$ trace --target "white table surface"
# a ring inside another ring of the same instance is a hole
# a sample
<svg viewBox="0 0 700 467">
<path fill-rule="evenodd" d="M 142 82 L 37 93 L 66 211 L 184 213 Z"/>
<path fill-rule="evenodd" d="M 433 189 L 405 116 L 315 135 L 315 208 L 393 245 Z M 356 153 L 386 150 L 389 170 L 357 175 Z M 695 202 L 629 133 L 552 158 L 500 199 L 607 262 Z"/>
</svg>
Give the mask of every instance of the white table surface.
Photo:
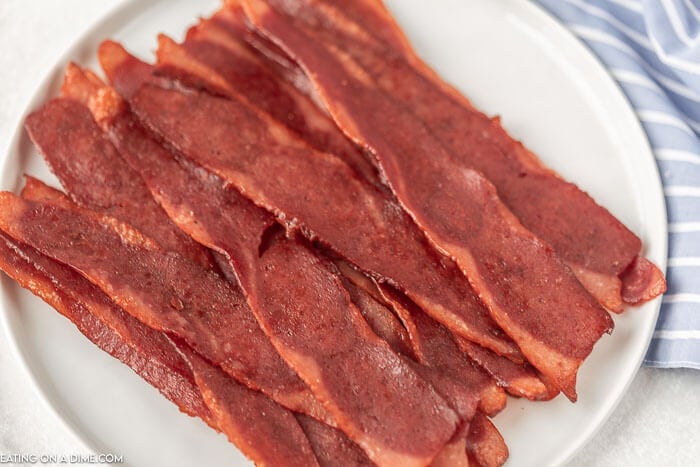
<svg viewBox="0 0 700 467">
<path fill-rule="evenodd" d="M 621 403 L 598 434 L 572 459 L 571 466 L 683 466 L 700 465 L 700 372 L 686 369 L 665 370 L 642 368 Z M 0 0 L 0 153 L 7 151 L 12 133 L 34 89 L 66 48 L 97 19 L 114 7 L 121 0 Z M 82 452 L 80 442 L 71 435 L 40 400 L 25 370 L 16 358 L 2 330 L 0 337 L 0 455 L 28 453 L 45 454 Z M 128 449 L 122 453 L 128 463 Z"/>
</svg>

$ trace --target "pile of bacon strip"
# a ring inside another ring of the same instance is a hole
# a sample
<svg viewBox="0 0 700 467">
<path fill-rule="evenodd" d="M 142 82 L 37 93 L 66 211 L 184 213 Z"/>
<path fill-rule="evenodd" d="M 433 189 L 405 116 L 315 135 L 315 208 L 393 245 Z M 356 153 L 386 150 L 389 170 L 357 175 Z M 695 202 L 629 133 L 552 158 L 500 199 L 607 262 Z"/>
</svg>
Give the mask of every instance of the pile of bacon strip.
<svg viewBox="0 0 700 467">
<path fill-rule="evenodd" d="M 509 452 L 490 419 L 506 405 L 506 395 L 546 401 L 561 393 L 575 402 L 577 370 L 600 337 L 613 329 L 610 313 L 652 299 L 665 291 L 664 275 L 640 254 L 641 240 L 581 190 L 562 179 L 434 73 L 418 58 L 380 0 L 234 0 L 190 29 L 181 45 L 161 35 L 155 65 L 144 63 L 110 40 L 100 46 L 99 59 L 109 84 L 90 71 L 69 64 L 60 96 L 28 116 L 26 130 L 65 190 L 65 194 L 29 176 L 20 196 L 0 192 L 0 268 L 72 321 L 88 339 L 130 367 L 185 412 L 221 431 L 249 458 L 262 465 L 503 465 Z"/>
</svg>

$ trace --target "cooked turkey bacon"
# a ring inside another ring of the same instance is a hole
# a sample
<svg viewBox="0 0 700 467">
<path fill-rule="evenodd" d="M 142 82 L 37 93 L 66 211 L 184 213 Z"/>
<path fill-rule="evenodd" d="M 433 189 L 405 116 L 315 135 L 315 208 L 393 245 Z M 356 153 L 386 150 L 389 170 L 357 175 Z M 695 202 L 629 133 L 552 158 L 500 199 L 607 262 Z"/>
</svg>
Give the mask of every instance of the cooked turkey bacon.
<svg viewBox="0 0 700 467">
<path fill-rule="evenodd" d="M 82 333 L 99 347 L 131 368 L 187 414 L 201 418 L 213 428 L 224 431 L 235 445 L 256 462 L 268 465 L 315 465 L 315 458 L 304 433 L 292 414 L 263 395 L 239 384 L 190 350 L 183 356 L 183 344 L 178 345 L 178 352 L 166 335 L 144 325 L 119 308 L 100 290 L 70 268 L 47 257 L 27 246 L 0 235 L 0 268 L 23 286 L 46 301 L 75 324 Z"/>
<path fill-rule="evenodd" d="M 358 467 L 375 465 L 358 446 L 354 443 L 341 431 L 320 422 L 310 417 L 298 413 L 296 416 L 298 422 L 302 427 L 311 444 L 321 467 L 350 466 L 354 466 Z"/>
<path fill-rule="evenodd" d="M 344 1 L 330 0 L 296 0 L 289 2 L 270 0 L 269 4 L 288 12 L 294 12 L 294 22 L 313 32 L 319 43 L 331 44 L 348 55 L 370 76 L 373 83 L 387 92 L 396 103 L 416 116 L 447 150 L 444 156 L 451 159 L 458 167 L 474 169 L 482 173 L 495 185 L 502 200 L 527 228 L 549 243 L 569 265 L 578 278 L 603 305 L 615 311 L 621 311 L 623 298 L 628 295 L 619 277 L 629 266 L 634 267 L 641 248 L 641 241 L 612 215 L 576 186 L 567 182 L 546 167 L 520 143 L 512 139 L 500 125 L 498 119 L 490 119 L 476 109 L 455 89 L 446 83 L 418 57 L 405 40 L 384 40 L 385 35 L 403 36 L 394 20 L 379 7 L 362 9 L 362 16 Z M 648 267 L 638 271 L 646 275 L 649 286 L 647 295 L 655 296 L 666 286 L 662 276 Z"/>
<path fill-rule="evenodd" d="M 314 151 L 277 124 L 238 101 L 191 93 L 186 94 L 145 84 L 129 102 L 138 116 L 186 157 L 216 173 L 256 203 L 283 218 L 290 227 L 299 227 L 310 237 L 319 239 L 351 262 L 385 280 L 392 280 L 429 314 L 460 335 L 516 359 L 521 353 L 495 324 L 452 262 L 434 252 L 401 209 L 382 192 L 358 179 L 350 168 L 336 157 Z M 240 138 L 229 138 L 228 134 L 239 134 Z"/>
<path fill-rule="evenodd" d="M 518 364 L 503 358 L 481 347 L 456 336 L 455 340 L 460 349 L 482 368 L 502 387 L 510 394 L 517 397 L 524 397 L 531 400 L 548 400 L 554 397 L 559 393 L 558 389 L 546 384 L 534 368 L 528 364 Z"/>
<path fill-rule="evenodd" d="M 219 368 L 210 364 L 185 344 L 173 342 L 174 346 L 190 366 L 195 380 L 221 431 L 248 457 L 258 465 L 274 466 L 279 465 L 305 467 L 319 465 L 309 440 L 292 412 L 280 406 L 263 394 L 252 390 L 235 381 Z"/>
<path fill-rule="evenodd" d="M 276 244 L 266 250 L 263 237 L 273 218 L 236 192 L 225 190 L 221 181 L 211 175 L 201 178 L 203 170 L 179 165 L 164 149 L 139 128 L 129 124 L 129 114 L 123 111 L 102 122 L 117 141 L 121 152 L 143 175 L 148 185 L 172 217 L 197 239 L 226 255 L 230 260 L 247 295 L 251 308 L 280 353 L 308 383 L 318 398 L 322 400 L 340 427 L 362 446 L 377 463 L 387 463 L 392 459 L 410 462 L 413 455 L 432 457 L 441 446 L 432 433 L 427 441 L 411 436 L 415 449 L 425 449 L 413 454 L 397 427 L 412 427 L 422 412 L 416 407 L 410 416 L 404 411 L 393 412 L 390 407 L 425 397 L 433 402 L 425 410 L 444 404 L 428 385 L 413 373 L 409 366 L 376 337 L 368 338 L 366 325 L 330 269 L 320 267 L 311 259 L 316 256 L 307 248 L 290 240 L 271 240 L 290 244 L 285 251 L 287 255 L 271 263 L 283 263 L 296 278 L 293 282 L 285 279 L 283 270 L 273 275 L 274 279 L 284 285 L 285 295 L 272 298 L 269 282 L 260 280 L 261 271 L 267 279 L 268 266 L 262 262 L 275 256 Z M 383 359 L 399 369 L 375 367 L 355 370 L 369 387 L 377 387 L 370 382 L 382 377 L 380 385 L 389 380 L 400 387 L 401 391 L 384 388 L 387 401 L 381 403 L 368 394 L 355 393 L 350 397 L 340 389 L 358 383 L 352 371 L 353 363 L 346 360 L 364 355 Z M 342 342 L 341 351 L 313 350 L 302 358 L 297 355 L 301 342 Z M 443 406 L 445 413 L 435 418 L 432 423 L 437 425 L 436 435 L 447 432 L 444 442 L 451 436 L 450 425 L 454 414 Z M 377 409 L 383 418 L 392 415 L 392 438 L 366 421 L 378 417 Z M 295 329 L 277 328 L 284 321 L 297 324 Z M 308 294 L 294 293 L 292 283 L 304 289 Z M 283 308 L 270 310 L 274 302 L 287 303 Z M 352 325 L 334 326 L 342 319 L 349 319 Z M 352 339 L 352 331 L 358 325 L 363 332 Z M 318 368 L 333 375 L 324 377 L 317 373 Z M 354 347 L 356 354 L 344 353 Z M 364 404 L 361 410 L 351 404 Z M 325 319 L 318 314 L 323 311 Z M 336 295 L 333 301 L 326 300 Z"/>
<path fill-rule="evenodd" d="M 505 407 L 506 398 L 502 389 L 496 387 L 495 382 L 465 356 L 456 344 L 452 335 L 447 329 L 419 310 L 415 305 L 386 285 L 381 285 L 380 289 L 383 296 L 394 310 L 409 331 L 416 355 L 420 355 L 419 362 L 440 375 L 441 383 L 435 384 L 439 391 L 443 386 L 448 394 L 456 394 L 451 400 L 457 400 L 459 413 L 472 413 L 478 405 L 471 405 L 477 402 L 480 410 L 489 415 L 494 416 Z"/>
<path fill-rule="evenodd" d="M 52 100 L 27 117 L 25 126 L 32 140 L 73 200 L 85 206 L 99 210 L 111 216 L 130 223 L 146 234 L 157 239 L 164 248 L 178 252 L 207 267 L 212 266 L 211 258 L 207 250 L 182 233 L 171 221 L 153 199 L 138 175 L 122 161 L 113 145 L 103 135 L 88 109 L 74 99 L 58 98 Z M 76 71 L 74 65 L 69 65 L 67 81 Z"/>
<path fill-rule="evenodd" d="M 509 455 L 508 449 L 501 435 L 491 421 L 483 415 L 477 414 L 472 422 L 466 444 L 470 465 L 481 467 L 498 467 L 504 464 Z"/>
<path fill-rule="evenodd" d="M 315 152 L 266 117 L 252 111 L 237 99 L 243 97 L 235 94 L 229 103 L 216 106 L 230 117 L 218 123 L 216 131 L 226 131 L 226 126 L 244 124 L 255 134 L 272 136 L 270 143 L 278 147 L 287 143 L 294 146 L 275 153 L 264 148 L 260 159 L 244 141 L 228 140 L 220 135 L 216 142 L 228 146 L 209 154 L 219 153 L 214 164 L 199 154 L 204 148 L 197 142 L 210 136 L 195 130 L 193 126 L 181 122 L 197 140 L 185 148 L 178 146 L 182 139 L 189 140 L 190 135 L 168 141 L 199 164 L 216 172 L 259 205 L 300 225 L 305 233 L 312 237 L 317 237 L 364 270 L 398 284 L 403 289 L 432 316 L 456 333 L 517 361 L 523 361 L 522 354 L 493 321 L 453 262 L 433 250 L 397 204 L 382 191 L 356 176 L 348 166 L 329 154 Z M 132 65 L 136 76 L 145 64 L 134 65 L 134 59 L 113 43 L 108 47 L 101 47 L 101 53 L 124 56 L 122 61 L 111 58 L 101 60 L 120 71 L 107 70 L 107 76 L 120 76 L 114 84 L 121 93 L 135 93 L 129 87 L 135 83 L 135 79 L 127 71 Z M 235 181 L 223 174 L 217 164 L 230 164 L 235 161 L 227 161 L 228 155 L 253 158 L 256 163 L 242 165 L 237 169 L 251 172 Z M 144 87 L 141 101 L 134 100 L 132 104 L 136 110 L 147 105 L 142 116 L 148 121 L 147 114 L 155 110 L 153 95 L 168 91 L 148 85 Z M 283 176 L 273 181 L 267 175 L 273 172 Z M 319 178 L 319 168 L 333 178 Z M 299 183 L 311 185 L 306 192 L 300 190 Z M 297 162 L 293 165 L 283 162 L 289 156 Z M 355 200 L 361 200 L 366 209 L 358 209 Z M 247 181 L 255 184 L 254 190 L 247 187 Z M 208 111 L 199 106 L 205 113 L 198 116 L 205 118 Z M 145 96 L 152 96 L 151 100 L 144 102 Z M 347 236 L 347 232 L 354 233 L 352 239 Z"/>
<path fill-rule="evenodd" d="M 641 241 L 588 195 L 559 176 L 472 104 L 421 60 L 381 0 L 226 0 L 216 14 L 191 26 L 181 44 L 159 34 L 154 66 L 131 55 L 118 43 L 106 40 L 97 53 L 110 85 L 93 72 L 69 63 L 60 97 L 49 101 L 26 118 L 26 130 L 67 194 L 29 176 L 20 196 L 0 191 L 0 269 L 69 318 L 88 339 L 129 366 L 187 414 L 199 417 L 226 436 L 258 465 L 315 465 L 502 466 L 509 450 L 490 418 L 504 408 L 507 394 L 542 402 L 562 393 L 575 402 L 577 370 L 603 334 L 613 331 L 608 311 L 621 312 L 624 304 L 640 304 L 666 291 L 663 273 L 640 254 Z"/>
<path fill-rule="evenodd" d="M 0 238 L 0 268 L 21 286 L 41 298 L 76 325 L 81 333 L 100 348 L 127 365 L 170 400 L 184 413 L 201 418 L 213 428 L 218 429 L 213 416 L 201 396 L 192 374 L 187 365 L 171 346 L 164 335 L 142 324 L 114 304 L 103 292 L 70 268 L 47 257 L 30 247 L 2 234 Z"/>
<path fill-rule="evenodd" d="M 280 42 L 306 69 L 329 110 L 341 128 L 352 138 L 363 143 L 372 153 L 398 199 L 436 246 L 455 259 L 497 322 L 515 341 L 531 363 L 555 382 L 569 398 L 576 399 L 575 385 L 577 369 L 602 334 L 612 330 L 612 320 L 580 284 L 551 248 L 525 229 L 498 199 L 493 185 L 477 172 L 455 165 L 447 152 L 422 123 L 391 99 L 348 54 L 324 45 L 312 31 L 296 29 L 293 21 L 261 1 L 250 0 L 245 3 L 255 25 Z"/>
<path fill-rule="evenodd" d="M 263 326 L 277 348 L 317 395 L 347 434 L 365 449 L 371 459 L 380 465 L 425 465 L 438 453 L 454 433 L 457 423 L 456 415 L 427 383 L 382 340 L 373 333 L 340 285 L 338 279 L 328 272 L 330 265 L 292 241 L 276 241 L 262 254 L 255 282 L 255 297 L 263 301 L 258 308 L 265 313 Z M 299 303 L 316 303 L 313 308 L 300 309 Z M 304 271 L 304 282 L 299 280 L 299 271 Z M 313 325 L 300 318 L 306 314 Z M 310 288 L 304 284 L 308 281 L 316 286 Z M 335 313 L 339 309 L 344 309 L 345 313 Z"/>
<path fill-rule="evenodd" d="M 12 237 L 29 244 L 48 256 L 70 265 L 108 294 L 115 302 L 136 318 L 155 329 L 175 334 L 235 378 L 266 393 L 284 405 L 323 418 L 324 413 L 303 383 L 283 362 L 257 324 L 238 289 L 215 274 L 173 252 L 165 252 L 133 228 L 104 215 L 98 215 L 75 206 L 69 209 L 47 203 L 22 200 L 4 191 L 0 196 L 0 228 Z"/>
</svg>

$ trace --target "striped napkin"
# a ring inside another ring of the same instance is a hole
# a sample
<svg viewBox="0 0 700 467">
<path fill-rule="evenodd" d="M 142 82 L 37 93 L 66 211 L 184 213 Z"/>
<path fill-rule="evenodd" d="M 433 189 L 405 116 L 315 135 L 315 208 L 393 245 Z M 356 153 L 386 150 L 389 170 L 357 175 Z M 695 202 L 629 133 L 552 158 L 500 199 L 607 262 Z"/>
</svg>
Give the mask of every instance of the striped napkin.
<svg viewBox="0 0 700 467">
<path fill-rule="evenodd" d="M 557 18 L 598 56 L 626 94 L 646 132 L 658 163 L 667 203 L 669 227 L 668 291 L 664 298 L 654 337 L 645 359 L 645 365 L 664 368 L 683 367 L 700 368 L 700 0 L 534 0 Z"/>
</svg>

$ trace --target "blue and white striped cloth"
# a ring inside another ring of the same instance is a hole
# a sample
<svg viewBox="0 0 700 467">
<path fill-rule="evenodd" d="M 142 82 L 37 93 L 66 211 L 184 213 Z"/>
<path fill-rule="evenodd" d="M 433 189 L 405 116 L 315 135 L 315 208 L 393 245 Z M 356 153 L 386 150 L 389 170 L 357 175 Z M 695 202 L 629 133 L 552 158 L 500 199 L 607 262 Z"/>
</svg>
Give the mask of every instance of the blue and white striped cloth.
<svg viewBox="0 0 700 467">
<path fill-rule="evenodd" d="M 597 55 L 627 95 L 645 129 L 657 160 L 666 197 L 669 225 L 668 292 L 664 298 L 655 334 L 645 360 L 645 365 L 659 367 L 690 367 L 700 369 L 700 0 L 534 0 L 556 17 Z"/>
</svg>

